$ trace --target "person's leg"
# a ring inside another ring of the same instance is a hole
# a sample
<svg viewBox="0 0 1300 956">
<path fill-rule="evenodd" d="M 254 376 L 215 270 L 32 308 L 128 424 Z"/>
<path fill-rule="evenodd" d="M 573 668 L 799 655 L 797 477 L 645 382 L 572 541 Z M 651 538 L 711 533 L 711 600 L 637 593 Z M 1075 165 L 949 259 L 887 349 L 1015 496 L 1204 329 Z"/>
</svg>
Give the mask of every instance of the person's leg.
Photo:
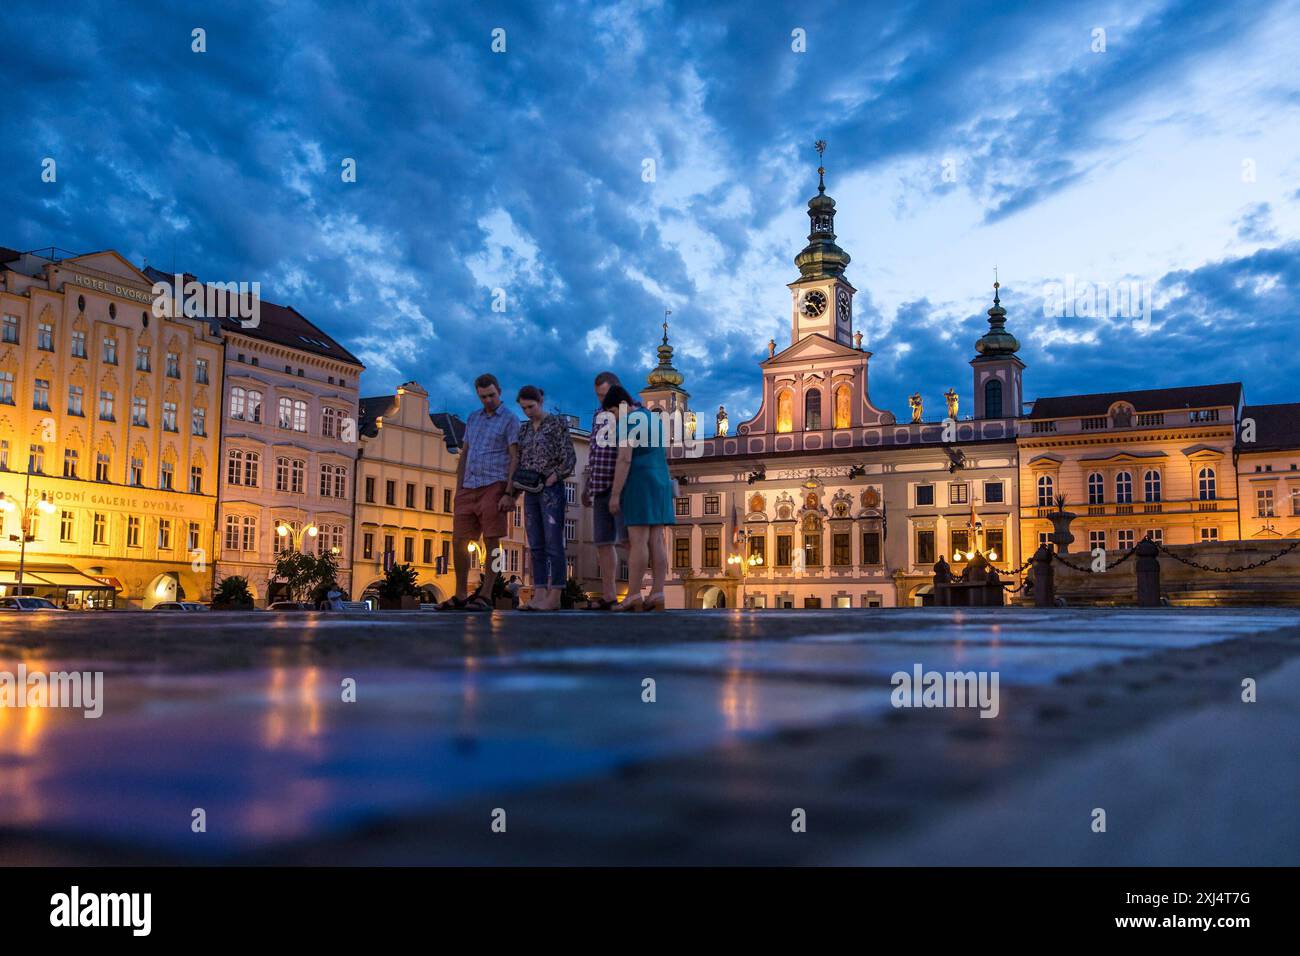
<svg viewBox="0 0 1300 956">
<path fill-rule="evenodd" d="M 652 594 L 662 595 L 664 591 L 668 568 L 668 553 L 664 526 L 655 526 L 650 529 L 649 540 L 652 577 Z"/>
<path fill-rule="evenodd" d="M 615 544 L 604 544 L 597 547 L 597 553 L 601 579 L 602 597 L 603 601 L 613 601 L 617 599 L 616 585 L 617 553 Z"/>
<path fill-rule="evenodd" d="M 551 589 L 547 607 L 553 611 L 560 608 L 563 591 L 567 583 L 567 567 L 565 549 L 564 529 L 566 505 L 563 483 L 558 482 L 542 491 L 542 506 L 546 521 L 546 549 L 549 566 L 548 582 Z"/>
<path fill-rule="evenodd" d="M 484 557 L 484 570 L 479 592 L 489 605 L 493 605 L 492 593 L 498 574 L 496 569 L 501 539 L 506 536 L 507 528 L 506 516 L 500 509 L 500 500 L 504 492 L 505 482 L 499 482 L 483 489 L 477 511 L 486 549 Z"/>
<path fill-rule="evenodd" d="M 627 597 L 623 603 L 626 605 L 641 599 L 642 581 L 647 563 L 649 530 L 649 526 L 633 526 L 628 528 L 629 538 L 629 552 L 628 556 L 629 574 Z"/>
<path fill-rule="evenodd" d="M 531 609 L 538 609 L 544 607 L 548 601 L 547 589 L 549 585 L 545 544 L 545 524 L 540 494 L 530 492 L 524 494 L 524 514 L 526 535 L 530 552 L 533 589 L 532 597 L 525 607 Z"/>
<path fill-rule="evenodd" d="M 489 604 L 495 607 L 493 592 L 498 573 L 492 569 L 494 558 L 500 546 L 500 538 L 485 536 L 486 558 L 486 563 L 479 593 Z"/>
<path fill-rule="evenodd" d="M 480 528 L 477 513 L 477 489 L 457 489 L 453 514 L 453 542 L 452 553 L 455 584 L 455 593 L 453 597 L 462 601 L 467 597 L 470 562 L 469 544 L 480 536 Z"/>
</svg>

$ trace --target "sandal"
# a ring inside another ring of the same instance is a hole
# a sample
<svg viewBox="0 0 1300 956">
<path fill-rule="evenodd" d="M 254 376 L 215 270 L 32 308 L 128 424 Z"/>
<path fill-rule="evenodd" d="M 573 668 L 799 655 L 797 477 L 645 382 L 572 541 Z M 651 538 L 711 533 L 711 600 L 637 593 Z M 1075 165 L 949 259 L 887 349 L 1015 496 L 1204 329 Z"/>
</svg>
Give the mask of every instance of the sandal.
<svg viewBox="0 0 1300 956">
<path fill-rule="evenodd" d="M 462 611 L 466 609 L 467 601 L 454 595 L 436 606 L 439 611 Z"/>
<path fill-rule="evenodd" d="M 611 608 L 612 611 L 621 612 L 635 612 L 644 610 L 644 603 L 642 597 L 638 594 L 630 599 L 615 605 Z"/>
<path fill-rule="evenodd" d="M 643 610 L 648 611 L 664 611 L 666 608 L 665 596 L 663 592 L 655 592 L 650 595 L 648 599 L 645 600 Z"/>
<path fill-rule="evenodd" d="M 588 601 L 587 610 L 608 611 L 615 607 L 617 602 L 614 600 L 599 599 L 594 601 Z"/>
</svg>

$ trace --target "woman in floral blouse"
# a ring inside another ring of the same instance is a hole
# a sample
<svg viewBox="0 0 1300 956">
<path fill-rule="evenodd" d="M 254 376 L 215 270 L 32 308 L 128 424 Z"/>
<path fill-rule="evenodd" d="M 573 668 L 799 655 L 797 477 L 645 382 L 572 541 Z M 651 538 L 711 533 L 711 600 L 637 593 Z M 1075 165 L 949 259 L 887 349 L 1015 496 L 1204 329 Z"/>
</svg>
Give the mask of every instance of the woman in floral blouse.
<svg viewBox="0 0 1300 956">
<path fill-rule="evenodd" d="M 524 505 L 526 530 L 532 562 L 533 596 L 523 610 L 558 610 L 566 579 L 566 562 L 564 533 L 566 500 L 564 479 L 573 474 L 576 466 L 576 456 L 568 426 L 562 418 L 544 412 L 542 389 L 527 384 L 518 392 L 517 401 L 528 421 L 519 431 L 518 472 L 536 472 L 544 478 L 540 491 L 526 491 Z"/>
</svg>

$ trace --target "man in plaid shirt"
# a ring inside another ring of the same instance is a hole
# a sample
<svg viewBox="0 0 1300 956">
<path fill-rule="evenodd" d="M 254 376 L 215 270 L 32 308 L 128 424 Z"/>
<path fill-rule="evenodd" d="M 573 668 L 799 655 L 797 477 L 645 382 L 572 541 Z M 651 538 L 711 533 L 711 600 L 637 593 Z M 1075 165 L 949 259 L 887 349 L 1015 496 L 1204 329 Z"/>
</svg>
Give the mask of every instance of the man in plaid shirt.
<svg viewBox="0 0 1300 956">
<path fill-rule="evenodd" d="M 582 502 L 593 509 L 593 539 L 597 552 L 602 584 L 602 599 L 596 607 L 607 609 L 617 602 L 617 544 L 626 544 L 627 536 L 621 514 L 612 514 L 608 508 L 618 450 L 616 438 L 616 423 L 604 424 L 611 414 L 602 410 L 598 404 L 592 419 L 590 449 L 586 468 L 583 473 Z M 603 400 L 610 387 L 622 384 L 614 372 L 604 371 L 595 377 L 595 392 L 598 402 Z"/>
</svg>

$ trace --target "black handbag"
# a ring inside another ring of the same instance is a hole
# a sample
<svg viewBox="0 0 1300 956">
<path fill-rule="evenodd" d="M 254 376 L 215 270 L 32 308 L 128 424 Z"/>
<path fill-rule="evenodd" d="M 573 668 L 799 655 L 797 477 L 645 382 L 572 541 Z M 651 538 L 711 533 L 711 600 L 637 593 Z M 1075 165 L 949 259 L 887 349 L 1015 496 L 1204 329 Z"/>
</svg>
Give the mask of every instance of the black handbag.
<svg viewBox="0 0 1300 956">
<path fill-rule="evenodd" d="M 518 468 L 512 477 L 512 484 L 516 490 L 533 493 L 540 493 L 546 485 L 546 477 L 542 472 L 530 469 Z"/>
</svg>

